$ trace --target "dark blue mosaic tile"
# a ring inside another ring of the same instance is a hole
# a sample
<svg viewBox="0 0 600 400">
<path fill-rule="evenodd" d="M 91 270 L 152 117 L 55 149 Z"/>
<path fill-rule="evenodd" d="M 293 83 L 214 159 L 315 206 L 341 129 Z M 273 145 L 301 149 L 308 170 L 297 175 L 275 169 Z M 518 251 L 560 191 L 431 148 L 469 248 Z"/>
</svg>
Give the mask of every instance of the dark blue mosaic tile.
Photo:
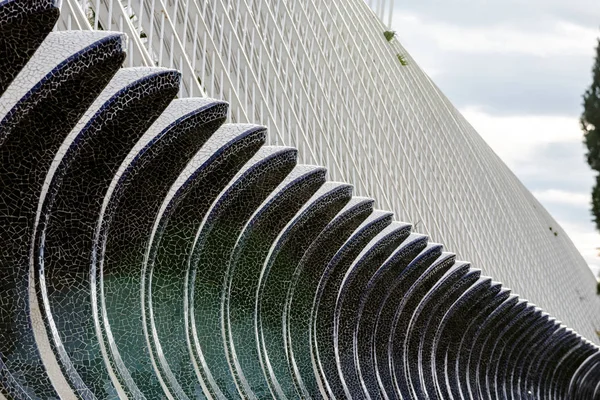
<svg viewBox="0 0 600 400">
<path fill-rule="evenodd" d="M 0 2 L 0 96 L 4 92 L 10 83 L 22 69 L 49 33 L 59 17 L 60 0 L 5 0 Z"/>
<path fill-rule="evenodd" d="M 320 281 L 330 261 L 354 231 L 367 217 L 373 213 L 373 200 L 354 197 L 325 228 L 307 249 L 297 267 L 288 290 L 282 319 L 283 323 L 285 348 L 287 353 L 288 367 L 292 373 L 298 395 L 302 397 L 319 397 L 317 384 L 314 378 L 310 346 L 312 323 L 311 314 L 317 293 Z"/>
<path fill-rule="evenodd" d="M 229 104 L 213 99 L 174 99 L 180 89 L 180 73 L 162 68 L 119 68 L 124 59 L 123 35 L 107 32 L 50 32 L 60 6 L 53 0 L 0 0 L 0 320 L 0 399 L 225 399 L 302 398 L 407 399 L 600 399 L 600 353 L 598 347 L 527 301 L 523 300 L 424 236 L 411 232 L 411 225 L 394 221 L 390 212 L 373 210 L 374 200 L 352 196 L 352 185 L 327 181 L 324 167 L 297 165 L 297 149 L 266 146 L 267 128 L 246 124 L 225 124 Z"/>
<path fill-rule="evenodd" d="M 47 174 L 62 142 L 99 93 L 117 71 L 124 58 L 121 35 L 92 33 L 52 33 L 1 97 L 0 122 L 0 238 L 2 245 L 0 264 L 2 292 L 0 296 L 0 318 L 3 328 L 0 332 L 0 355 L 9 381 L 3 384 L 4 389 L 11 397 L 52 398 L 56 393 L 47 373 L 45 364 L 57 363 L 49 345 L 48 333 L 44 327 L 41 314 L 43 306 L 31 290 L 36 290 L 34 265 L 35 261 L 32 252 L 38 206 Z"/>
</svg>

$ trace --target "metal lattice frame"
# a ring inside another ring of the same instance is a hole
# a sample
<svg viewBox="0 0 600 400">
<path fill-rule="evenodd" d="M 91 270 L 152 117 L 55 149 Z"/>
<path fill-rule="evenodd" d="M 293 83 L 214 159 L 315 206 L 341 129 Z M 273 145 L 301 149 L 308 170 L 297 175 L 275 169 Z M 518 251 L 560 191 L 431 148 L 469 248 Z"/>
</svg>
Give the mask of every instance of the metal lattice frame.
<svg viewBox="0 0 600 400">
<path fill-rule="evenodd" d="M 270 132 L 270 143 L 298 146 L 302 162 L 327 165 L 331 179 L 353 181 L 359 194 L 377 197 L 379 207 L 394 210 L 399 219 L 417 221 L 417 229 L 447 244 L 465 258 L 510 284 L 516 291 L 534 300 L 592 338 L 600 324 L 600 301 L 593 295 L 595 282 L 583 260 L 559 226 L 505 166 L 423 72 L 396 39 L 388 43 L 382 35 L 387 28 L 363 0 L 341 2 L 254 0 L 120 0 L 65 0 L 58 29 L 119 29 L 129 35 L 127 66 L 156 65 L 180 69 L 184 78 L 179 97 L 210 95 L 230 102 L 230 121 L 266 124 Z M 386 8 L 385 1 L 369 2 L 380 17 Z M 404 55 L 409 66 L 401 66 L 396 54 Z"/>
</svg>

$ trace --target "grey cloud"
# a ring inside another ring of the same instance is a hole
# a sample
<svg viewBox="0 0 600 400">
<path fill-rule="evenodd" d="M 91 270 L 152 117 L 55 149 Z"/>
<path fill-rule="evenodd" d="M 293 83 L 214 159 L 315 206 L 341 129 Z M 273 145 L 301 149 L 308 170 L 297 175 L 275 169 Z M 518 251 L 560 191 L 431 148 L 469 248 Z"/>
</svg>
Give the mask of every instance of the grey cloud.
<svg viewBox="0 0 600 400">
<path fill-rule="evenodd" d="M 535 150 L 528 161 L 513 166 L 513 170 L 526 187 L 533 192 L 546 190 L 557 189 L 569 192 L 589 194 L 594 183 L 594 174 L 589 168 L 584 160 L 584 145 L 576 142 L 553 142 L 542 145 Z M 588 226 L 593 229 L 592 219 L 590 211 L 590 205 L 578 205 L 544 201 L 544 206 L 556 220 L 582 226 Z"/>
<path fill-rule="evenodd" d="M 569 1 L 561 0 L 421 0 L 417 1 L 395 0 L 395 10 L 415 13 L 423 16 L 427 21 L 441 21 L 462 26 L 478 26 L 485 27 L 491 23 L 496 24 L 506 23 L 513 24 L 522 24 L 533 29 L 549 20 L 558 20 L 567 21 L 579 25 L 594 28 L 600 26 L 600 9 L 597 0 L 573 0 Z"/>
<path fill-rule="evenodd" d="M 521 115 L 532 114 L 578 116 L 581 112 L 581 96 L 591 81 L 591 70 L 593 62 L 593 47 L 588 56 L 558 55 L 546 56 L 522 54 L 470 53 L 444 50 L 433 40 L 417 32 L 408 31 L 401 26 L 395 26 L 401 42 L 419 64 L 435 73 L 434 81 L 459 108 L 476 105 L 493 115 Z M 553 29 L 552 23 L 560 20 L 591 28 L 600 28 L 600 7 L 597 0 L 501 0 L 422 0 L 418 1 L 396 1 L 396 15 L 413 14 L 428 23 L 443 23 L 456 26 L 485 28 L 489 26 L 506 25 L 508 29 L 516 26 L 520 31 L 538 33 Z"/>
<path fill-rule="evenodd" d="M 580 56 L 562 57 L 558 56 L 544 57 L 521 55 L 489 54 L 484 57 L 480 54 L 469 54 L 448 53 L 441 55 L 444 69 L 436 74 L 435 80 L 440 87 L 459 108 L 476 105 L 482 107 L 487 112 L 494 115 L 524 115 L 529 114 L 574 116 L 581 113 L 581 96 L 591 80 L 591 60 L 587 57 Z"/>
<path fill-rule="evenodd" d="M 568 192 L 590 193 L 594 180 L 594 174 L 590 169 L 584 159 L 584 144 L 576 142 L 553 142 L 541 145 L 536 149 L 528 160 L 513 166 L 513 170 L 522 182 L 532 191 L 538 191 L 559 188 Z"/>
<path fill-rule="evenodd" d="M 468 53 L 442 50 L 432 38 L 402 26 L 395 26 L 401 42 L 420 65 L 435 74 L 433 79 L 446 95 L 460 108 L 475 106 L 492 115 L 559 115 L 577 117 L 581 111 L 581 96 L 591 80 L 593 48 L 588 56 L 541 56 L 522 54 Z M 482 28 L 504 26 L 508 29 L 516 28 L 521 32 L 537 33 L 552 30 L 556 22 L 563 21 L 591 29 L 600 29 L 600 6 L 597 0 L 429 0 L 405 1 L 395 0 L 396 16 L 403 13 L 415 15 L 425 23 L 441 23 L 462 27 Z M 590 193 L 594 180 L 594 174 L 587 165 L 584 158 L 585 149 L 582 142 L 542 143 L 527 160 L 511 165 L 514 172 L 530 191 L 540 191 L 554 189 L 579 193 Z M 554 203 L 546 201 L 544 205 L 557 220 L 593 229 L 589 206 Z M 587 263 L 600 265 L 595 257 L 586 257 Z"/>
<path fill-rule="evenodd" d="M 557 203 L 545 202 L 544 206 L 547 210 L 556 220 L 561 221 L 565 221 L 574 224 L 581 225 L 590 223 L 592 220 L 591 214 L 589 208 L 579 207 L 571 205 Z"/>
</svg>

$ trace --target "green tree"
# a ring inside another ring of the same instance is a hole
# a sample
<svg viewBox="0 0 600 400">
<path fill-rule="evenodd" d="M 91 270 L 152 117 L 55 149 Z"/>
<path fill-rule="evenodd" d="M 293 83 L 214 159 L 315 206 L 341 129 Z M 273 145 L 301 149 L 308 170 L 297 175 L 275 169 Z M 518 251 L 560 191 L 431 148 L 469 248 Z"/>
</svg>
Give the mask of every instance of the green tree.
<svg viewBox="0 0 600 400">
<path fill-rule="evenodd" d="M 597 45 L 595 62 L 592 71 L 592 84 L 586 91 L 583 96 L 583 104 L 584 110 L 581 116 L 580 122 L 584 133 L 584 142 L 588 150 L 586 155 L 588 163 L 593 170 L 600 172 L 600 38 Z M 597 175 L 595 185 L 592 191 L 592 213 L 593 219 L 596 224 L 596 228 L 600 231 L 600 177 Z"/>
</svg>

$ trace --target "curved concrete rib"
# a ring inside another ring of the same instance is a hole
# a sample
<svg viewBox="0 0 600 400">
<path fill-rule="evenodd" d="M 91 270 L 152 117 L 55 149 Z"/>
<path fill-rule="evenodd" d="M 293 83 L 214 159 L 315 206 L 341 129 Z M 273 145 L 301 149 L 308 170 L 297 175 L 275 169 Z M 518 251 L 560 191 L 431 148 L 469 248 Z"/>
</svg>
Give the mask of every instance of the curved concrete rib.
<svg viewBox="0 0 600 400">
<path fill-rule="evenodd" d="M 576 371 L 572 376 L 570 381 L 568 393 L 566 393 L 567 398 L 580 399 L 596 399 L 595 395 L 597 392 L 598 384 L 594 382 L 593 376 L 597 376 L 600 366 L 600 355 L 596 351 L 595 353 L 586 358 L 586 360 L 579 365 Z"/>
<path fill-rule="evenodd" d="M 485 362 L 485 367 L 480 368 L 480 393 L 485 396 L 491 397 L 495 395 L 496 388 L 494 384 L 495 375 L 500 359 L 502 353 L 507 343 L 511 341 L 518 332 L 521 327 L 534 319 L 537 311 L 535 306 L 527 304 L 525 301 L 521 310 L 517 308 L 518 312 L 514 315 L 501 326 L 495 330 L 503 340 L 498 341 L 494 340 L 486 345 Z"/>
<path fill-rule="evenodd" d="M 580 368 L 589 358 L 594 356 L 597 352 L 597 347 L 590 342 L 578 335 L 581 342 L 580 346 L 575 347 L 569 354 L 569 355 L 562 360 L 557 365 L 553 365 L 553 372 L 547 386 L 552 387 L 552 396 L 557 399 L 562 398 L 566 398 L 569 394 L 569 384 L 573 378 L 577 381 L 578 377 L 577 373 Z M 585 392 L 586 390 L 585 385 L 581 382 L 578 387 L 578 391 Z M 581 394 L 577 394 L 573 397 L 577 397 Z"/>
<path fill-rule="evenodd" d="M 535 373 L 532 368 L 537 368 L 539 357 L 543 355 L 547 350 L 546 346 L 540 346 L 533 344 L 527 349 L 526 349 L 522 357 L 525 361 L 514 369 L 513 368 L 510 387 L 518 387 L 517 392 L 520 393 L 534 393 L 535 391 L 533 387 L 535 384 L 536 386 L 540 383 L 534 379 Z M 562 328 L 558 322 L 554 319 L 550 319 L 547 324 L 547 326 L 532 343 L 550 343 L 554 334 Z M 511 398 L 514 399 L 519 397 L 515 394 Z"/>
<path fill-rule="evenodd" d="M 283 309 L 289 284 L 306 249 L 323 229 L 347 203 L 351 198 L 352 186 L 330 182 L 322 186 L 280 233 L 275 241 L 263 266 L 258 288 L 255 320 L 261 364 L 274 397 L 283 398 L 298 397 L 287 363 L 285 347 L 283 339 L 284 331 L 282 324 Z"/>
<path fill-rule="evenodd" d="M 446 374 L 442 377 L 438 377 L 437 382 L 437 387 L 443 398 L 448 397 L 460 398 L 463 389 L 467 393 L 467 379 L 469 375 L 470 367 L 469 363 L 471 352 L 475 350 L 473 346 L 475 337 L 491 313 L 507 301 L 510 296 L 510 291 L 506 289 L 492 290 L 494 294 L 489 298 L 489 302 L 482 305 L 474 314 L 471 320 L 466 321 L 466 327 L 461 329 L 461 319 L 457 316 L 457 328 L 455 332 L 452 332 L 452 341 L 448 344 L 446 355 L 442 352 L 438 355 L 436 363 L 442 364 L 446 364 Z"/>
<path fill-rule="evenodd" d="M 360 379 L 356 373 L 357 366 L 355 361 L 356 357 L 354 345 L 354 327 L 357 321 L 361 295 L 366 291 L 369 282 L 396 248 L 401 245 L 410 233 L 411 225 L 396 222 L 389 226 L 371 241 L 367 247 L 356 259 L 346 272 L 339 287 L 333 313 L 333 348 L 335 356 L 335 364 L 342 383 L 343 391 L 347 397 L 359 397 L 362 392 L 361 388 Z"/>
<path fill-rule="evenodd" d="M 217 222 L 230 212 L 235 215 L 246 210 L 238 205 L 240 201 L 252 202 L 254 198 L 267 195 L 270 186 L 275 185 L 295 163 L 295 151 L 284 148 L 262 148 L 246 163 L 210 206 L 213 195 L 200 184 L 203 179 L 191 178 L 172 190 L 165 200 L 157 217 L 147 264 L 147 274 L 150 278 L 147 284 L 146 300 L 147 330 L 153 337 L 149 340 L 158 373 L 178 398 L 193 397 L 201 386 L 192 367 L 187 339 L 188 321 L 184 307 L 186 301 L 186 277 L 189 271 L 188 260 L 191 256 L 195 241 L 203 243 L 206 239 L 195 239 L 210 232 L 205 222 L 217 223 L 217 230 L 224 227 Z M 230 157 L 222 157 L 220 163 L 209 164 L 214 171 L 221 166 L 231 166 L 242 153 L 243 148 L 239 145 L 238 154 L 229 151 Z M 213 172 L 214 179 L 220 177 Z M 200 244 L 196 249 L 203 249 Z M 235 223 L 241 223 L 236 218 Z"/>
<path fill-rule="evenodd" d="M 509 293 L 502 293 L 501 285 L 486 277 L 480 277 L 478 281 L 461 295 L 450 307 L 441 320 L 437 329 L 432 333 L 431 364 L 424 370 L 420 372 L 428 395 L 433 399 L 439 399 L 450 398 L 450 387 L 456 385 L 456 378 L 454 365 L 456 361 L 458 345 L 463 335 L 467 331 L 484 315 L 503 301 Z"/>
<path fill-rule="evenodd" d="M 238 396 L 234 379 L 228 366 L 222 333 L 222 308 L 225 295 L 224 286 L 227 271 L 224 267 L 234 251 L 236 240 L 253 212 L 281 182 L 296 164 L 296 151 L 290 148 L 276 147 L 263 147 L 239 172 L 215 200 L 203 220 L 194 240 L 194 245 L 189 258 L 189 263 L 194 270 L 193 279 L 188 281 L 193 290 L 188 299 L 194 302 L 194 313 L 189 315 L 193 336 L 192 351 L 199 361 L 198 367 L 205 384 L 212 393 L 223 393 L 229 398 Z"/>
<path fill-rule="evenodd" d="M 374 337 L 379 338 L 375 345 L 375 369 L 381 395 L 385 398 L 397 398 L 396 389 L 394 387 L 393 374 L 392 370 L 394 361 L 393 354 L 391 354 L 393 342 L 391 340 L 403 341 L 406 333 L 405 325 L 409 322 L 411 313 L 416 307 L 422 296 L 426 294 L 429 289 L 454 263 L 454 255 L 442 253 L 442 246 L 434 243 L 429 243 L 391 283 L 385 298 L 380 304 L 376 313 L 377 319 L 371 329 L 375 329 Z"/>
<path fill-rule="evenodd" d="M 176 175 L 222 122 L 226 111 L 226 104 L 208 99 L 173 100 L 131 150 L 115 175 L 105 196 L 95 231 L 92 260 L 90 271 L 92 282 L 92 304 L 97 333 L 100 338 L 104 335 L 103 325 L 104 321 L 102 314 L 103 306 L 103 271 L 97 264 L 103 260 L 103 244 L 106 240 L 106 236 L 110 231 L 112 219 L 121 207 L 129 202 L 136 202 L 143 198 L 145 190 L 153 190 L 157 188 L 156 180 L 167 179 Z M 108 369 L 112 369 L 113 380 L 117 386 L 121 386 L 115 374 L 114 369 L 120 369 L 124 386 L 138 397 L 142 394 L 123 367 L 117 351 L 114 355 L 117 365 L 114 365 L 107 353 L 109 345 L 102 338 L 100 343 Z"/>
<path fill-rule="evenodd" d="M 79 395 L 85 398 L 109 396 L 115 390 L 104 366 L 104 362 L 97 340 L 91 300 L 90 261 L 95 226 L 102 204 L 98 200 L 103 198 L 114 175 L 132 147 L 178 91 L 179 74 L 174 71 L 162 71 L 158 69 L 132 70 L 122 69 L 115 76 L 77 124 L 60 148 L 47 176 L 39 202 L 34 235 L 34 267 L 37 273 L 39 303 L 43 304 L 44 320 L 52 337 L 52 342 L 66 375 Z"/>
<path fill-rule="evenodd" d="M 314 303 L 320 279 L 324 274 L 328 264 L 335 254 L 358 226 L 373 212 L 373 200 L 364 198 L 354 197 L 346 205 L 324 229 L 307 249 L 299 263 L 292 279 L 287 293 L 283 315 L 284 335 L 284 344 L 287 355 L 288 367 L 292 372 L 297 391 L 301 397 L 318 397 L 319 391 L 312 372 L 312 364 L 310 354 L 311 311 Z"/>
<path fill-rule="evenodd" d="M 30 267 L 32 260 L 30 256 L 36 212 L 45 177 L 62 142 L 94 99 L 117 71 L 124 57 L 122 46 L 123 35 L 111 33 L 88 34 L 51 34 L 5 92 L 0 101 L 0 192 L 0 202 L 3 206 L 0 215 L 0 239 L 3 249 L 0 253 L 3 287 L 0 303 L 0 318 L 6 326 L 0 330 L 0 353 L 5 371 L 18 371 L 4 386 L 7 393 L 29 393 L 33 396 L 52 396 L 58 386 L 63 397 L 72 396 L 53 354 L 41 316 L 39 303 L 35 294 L 34 271 Z"/>
<path fill-rule="evenodd" d="M 420 267 L 428 266 L 414 282 L 410 278 L 402 284 L 412 284 L 404 293 L 397 291 L 389 298 L 385 307 L 391 307 L 390 299 L 400 295 L 404 298 L 396 308 L 389 323 L 389 334 L 383 342 L 387 342 L 386 351 L 386 361 L 387 367 L 383 369 L 383 377 L 392 378 L 392 383 L 387 392 L 390 397 L 410 397 L 410 386 L 405 377 L 408 372 L 408 368 L 418 367 L 418 359 L 406 359 L 406 347 L 412 332 L 410 325 L 415 312 L 425 297 L 431 292 L 435 292 L 436 285 L 440 285 L 445 275 L 455 270 L 459 271 L 468 269 L 460 263 L 455 262 L 455 255 L 451 253 L 441 252 L 441 245 L 430 244 L 415 260 Z M 379 318 L 379 322 L 384 321 L 385 312 Z"/>
<path fill-rule="evenodd" d="M 330 317 L 333 313 L 337 295 L 337 291 L 346 273 L 356 258 L 374 238 L 388 227 L 393 222 L 391 213 L 375 211 L 356 229 L 352 235 L 336 253 L 327 266 L 319 281 L 311 313 L 311 331 L 310 336 L 312 361 L 318 386 L 323 396 L 329 396 L 332 390 L 328 380 L 326 358 L 334 363 L 335 351 L 327 346 L 332 342 L 333 321 Z M 337 369 L 332 365 L 333 369 L 328 370 L 333 374 L 337 374 Z"/>
<path fill-rule="evenodd" d="M 471 269 L 469 264 L 456 262 L 452 268 L 448 271 L 424 297 L 413 313 L 409 324 L 405 343 L 399 343 L 393 338 L 396 351 L 404 353 L 402 357 L 404 375 L 402 376 L 394 368 L 395 380 L 399 387 L 408 387 L 411 398 L 428 398 L 428 388 L 423 386 L 421 382 L 420 372 L 426 370 L 432 362 L 430 349 L 434 346 L 431 339 L 434 335 L 428 334 L 432 326 L 436 330 L 443 316 L 459 297 L 475 283 L 480 278 L 480 271 Z M 398 365 L 397 361 L 394 366 Z"/>
<path fill-rule="evenodd" d="M 319 167 L 305 166 L 297 166 L 261 205 L 246 224 L 242 233 L 238 236 L 234 251 L 228 263 L 224 289 L 225 295 L 223 307 L 225 343 L 227 347 L 227 357 L 238 389 L 242 397 L 262 398 L 270 396 L 269 387 L 260 365 L 260 359 L 256 342 L 254 318 L 256 304 L 255 300 L 262 269 L 272 244 L 287 224 L 302 207 L 325 182 L 325 170 Z M 248 343 L 255 343 L 254 347 Z"/>
<path fill-rule="evenodd" d="M 370 397 L 379 392 L 375 367 L 375 344 L 377 340 L 373 327 L 377 321 L 377 317 L 380 306 L 388 295 L 391 285 L 389 285 L 427 245 L 427 236 L 416 234 L 411 234 L 402 243 L 378 269 L 370 279 L 364 292 L 360 294 L 360 303 L 357 310 L 357 320 L 354 326 L 353 339 L 353 349 L 356 359 L 356 372 L 358 381 L 361 385 L 365 396 Z"/>
<path fill-rule="evenodd" d="M 495 349 L 496 340 L 490 340 L 490 337 L 499 333 L 498 337 L 503 337 L 499 334 L 505 335 L 507 331 L 511 326 L 510 323 L 515 319 L 530 311 L 527 310 L 527 302 L 522 300 L 509 298 L 504 305 L 493 312 L 483 325 L 476 335 L 477 340 L 473 346 L 475 351 L 471 353 L 471 357 L 469 361 L 473 361 L 473 365 L 472 369 L 468 369 L 468 379 L 473 379 L 468 382 L 467 393 L 471 392 L 476 396 L 490 396 L 489 389 L 487 385 L 488 373 L 493 363 L 492 355 Z"/>
<path fill-rule="evenodd" d="M 0 3 L 0 96 L 37 49 L 44 39 L 51 31 L 59 16 L 60 0 L 7 0 Z"/>
<path fill-rule="evenodd" d="M 143 316 L 146 298 L 145 291 L 149 278 L 146 266 L 148 251 L 155 229 L 155 218 L 173 183 L 180 186 L 182 182 L 191 193 L 202 193 L 201 204 L 210 203 L 218 194 L 220 190 L 246 161 L 253 155 L 264 142 L 265 132 L 261 127 L 228 125 L 221 127 L 207 141 L 205 136 L 211 133 L 222 121 L 224 109 L 217 113 L 217 119 L 201 125 L 199 129 L 204 130 L 202 142 L 206 141 L 195 156 L 191 151 L 185 159 L 177 161 L 181 169 L 186 168 L 182 175 L 177 176 L 181 170 L 169 168 L 169 163 L 158 157 L 140 165 L 138 169 L 131 172 L 122 184 L 126 188 L 101 235 L 103 242 L 100 246 L 104 251 L 100 257 L 102 292 L 101 298 L 106 346 L 110 348 L 113 360 L 122 379 L 133 382 L 149 399 L 164 392 L 163 382 L 156 378 L 153 362 L 147 353 L 147 334 L 143 319 L 136 316 Z M 164 154 L 167 159 L 187 154 L 176 147 L 166 147 Z M 214 109 L 209 115 L 214 116 Z M 176 158 L 171 160 L 172 166 Z"/>
<path fill-rule="evenodd" d="M 106 77 L 96 82 L 89 75 L 98 74 L 100 79 L 103 69 L 111 76 L 116 72 L 115 66 L 120 64 L 125 57 L 123 43 L 125 36 L 119 33 L 109 32 L 53 32 L 45 39 L 32 57 L 14 79 L 3 94 L 0 106 L 0 119 L 3 130 L 13 130 L 15 125 L 27 123 L 36 111 L 44 113 L 44 117 L 55 117 L 53 113 L 59 111 L 65 112 L 70 104 L 77 103 L 81 100 L 80 96 L 87 96 L 93 100 L 106 85 Z M 87 108 L 85 103 L 79 105 L 81 114 Z M 83 92 L 79 96 L 75 96 L 67 90 Z M 58 92 L 57 83 L 66 91 Z M 1 137 L 0 144 L 5 140 Z M 58 105 L 56 99 L 61 99 Z M 84 82 L 90 86 L 83 86 Z"/>
<path fill-rule="evenodd" d="M 495 395 L 508 399 L 513 395 L 518 393 L 517 387 L 509 386 L 510 382 L 509 374 L 510 366 L 518 364 L 520 356 L 527 347 L 523 345 L 523 341 L 533 336 L 536 331 L 540 331 L 542 326 L 547 322 L 547 316 L 537 307 L 533 314 L 515 331 L 499 354 L 493 375 L 492 387 L 494 387 Z M 515 356 L 516 359 L 511 358 Z"/>
</svg>

